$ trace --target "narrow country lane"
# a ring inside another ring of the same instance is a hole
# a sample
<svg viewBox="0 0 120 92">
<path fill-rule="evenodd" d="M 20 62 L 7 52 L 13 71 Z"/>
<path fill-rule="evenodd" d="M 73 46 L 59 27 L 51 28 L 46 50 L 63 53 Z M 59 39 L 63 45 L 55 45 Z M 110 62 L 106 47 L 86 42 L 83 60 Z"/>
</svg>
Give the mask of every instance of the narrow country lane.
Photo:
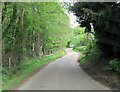
<svg viewBox="0 0 120 92">
<path fill-rule="evenodd" d="M 78 64 L 77 59 L 78 61 L 79 54 L 76 52 L 75 52 L 71 50 L 73 49 L 69 48 L 67 49 L 66 50 L 67 54 L 61 58 L 57 59 L 49 64 L 35 75 L 32 77 L 17 89 L 20 90 L 108 90 L 110 89 L 106 87 L 94 80 L 82 70 L 82 69 Z"/>
</svg>

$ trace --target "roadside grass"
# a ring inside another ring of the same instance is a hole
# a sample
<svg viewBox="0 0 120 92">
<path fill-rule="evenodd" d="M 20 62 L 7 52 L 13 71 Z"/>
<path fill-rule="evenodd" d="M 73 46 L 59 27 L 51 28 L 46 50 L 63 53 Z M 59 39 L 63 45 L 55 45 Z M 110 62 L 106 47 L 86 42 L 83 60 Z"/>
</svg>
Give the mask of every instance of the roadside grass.
<svg viewBox="0 0 120 92">
<path fill-rule="evenodd" d="M 76 52 L 82 53 L 82 54 L 79 59 L 80 61 L 80 63 L 85 63 L 86 59 L 85 50 L 86 52 L 85 45 L 84 47 L 82 46 L 78 48 L 80 48 L 81 49 L 75 48 L 71 49 Z"/>
<path fill-rule="evenodd" d="M 85 51 L 83 50 L 79 50 L 75 48 L 74 48 L 71 50 L 84 54 Z"/>
<path fill-rule="evenodd" d="M 59 52 L 51 54 L 52 55 L 48 55 L 37 59 L 31 60 L 31 63 L 26 65 L 22 66 L 22 69 L 21 70 L 16 73 L 18 74 L 6 75 L 8 74 L 4 74 L 3 73 L 2 78 L 4 78 L 5 81 L 3 81 L 2 88 L 2 90 L 10 90 L 10 88 L 14 86 L 18 83 L 33 71 L 39 67 L 44 64 L 48 61 L 53 60 L 57 58 L 66 54 L 64 50 L 66 49 L 63 50 L 60 50 Z"/>
</svg>

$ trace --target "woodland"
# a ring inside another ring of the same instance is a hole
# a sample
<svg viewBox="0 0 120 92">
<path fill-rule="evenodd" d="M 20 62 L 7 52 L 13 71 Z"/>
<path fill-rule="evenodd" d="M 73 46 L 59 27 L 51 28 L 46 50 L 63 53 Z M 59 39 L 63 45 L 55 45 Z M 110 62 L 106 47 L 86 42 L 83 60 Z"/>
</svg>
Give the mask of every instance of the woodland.
<svg viewBox="0 0 120 92">
<path fill-rule="evenodd" d="M 30 61 L 32 60 L 35 62 L 37 61 L 32 59 L 34 59 L 41 58 L 51 54 L 54 53 L 58 52 L 66 47 L 67 41 L 69 38 L 71 34 L 71 31 L 69 19 L 68 15 L 65 13 L 64 8 L 61 3 L 53 2 L 36 2 L 38 3 L 32 2 L 27 3 L 13 2 L 6 2 L 2 3 L 2 29 L 2 67 L 3 81 L 3 85 L 5 85 L 8 81 L 8 79 L 11 79 L 12 75 L 19 73 L 17 72 L 25 68 L 25 66 L 31 63 Z"/>
<path fill-rule="evenodd" d="M 49 60 L 49 57 L 57 56 L 54 59 L 63 54 L 66 47 L 70 48 L 70 45 L 74 45 L 73 50 L 79 52 L 83 53 L 80 58 L 81 62 L 88 61 L 94 65 L 99 64 L 101 58 L 105 58 L 105 66 L 104 70 L 111 71 L 116 73 L 120 73 L 120 17 L 120 2 L 108 2 L 110 3 L 102 2 L 76 2 L 72 5 L 67 3 L 53 2 L 26 2 L 22 3 L 18 2 L 3 2 L 1 4 L 2 14 L 1 18 L 2 30 L 2 74 L 3 78 L 2 80 L 3 86 L 8 84 L 8 82 L 18 75 L 20 72 L 29 67 L 29 68 L 33 66 L 36 62 L 40 61 L 42 65 L 44 60 Z M 77 27 L 73 28 L 70 25 L 70 20 L 69 15 L 65 12 L 67 8 L 69 12 L 73 12 L 76 17 L 79 24 Z M 32 70 L 27 70 L 30 71 Z"/>
<path fill-rule="evenodd" d="M 103 64 L 105 64 L 105 70 L 111 71 L 115 72 L 120 73 L 120 34 L 120 12 L 119 14 L 120 8 L 120 3 L 118 2 L 77 2 L 75 3 L 69 7 L 69 10 L 73 12 L 77 17 L 77 20 L 81 26 L 74 29 L 74 34 L 72 34 L 78 38 L 76 42 L 74 41 L 76 39 L 70 40 L 73 42 L 75 42 L 75 44 L 74 49 L 84 53 L 81 58 L 81 62 L 82 60 L 83 62 L 86 60 L 94 64 L 98 64 L 100 63 L 102 58 L 106 59 L 105 60 Z M 82 27 L 81 29 L 79 28 Z"/>
</svg>

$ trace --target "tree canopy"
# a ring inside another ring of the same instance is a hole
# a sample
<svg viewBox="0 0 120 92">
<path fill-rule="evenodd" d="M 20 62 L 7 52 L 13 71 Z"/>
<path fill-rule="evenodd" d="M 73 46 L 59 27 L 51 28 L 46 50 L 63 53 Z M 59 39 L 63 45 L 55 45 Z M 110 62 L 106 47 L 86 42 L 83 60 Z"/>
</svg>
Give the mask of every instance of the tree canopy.
<svg viewBox="0 0 120 92">
<path fill-rule="evenodd" d="M 70 7 L 70 10 L 74 12 L 74 13 L 78 18 L 78 20 L 77 20 L 80 24 L 81 27 L 86 27 L 85 31 L 87 32 L 91 32 L 91 26 L 92 24 L 95 32 L 95 36 L 96 42 L 100 47 L 102 51 L 103 51 L 106 56 L 111 57 L 111 56 L 114 57 L 119 57 L 120 53 L 120 30 L 119 32 L 120 26 L 120 3 L 114 2 L 88 2 L 90 3 L 84 2 L 77 2 Z"/>
<path fill-rule="evenodd" d="M 28 2 L 24 3 L 16 2 L 4 2 L 2 13 L 2 30 L 3 34 L 2 39 L 2 51 L 3 63 L 3 67 L 8 67 L 9 65 L 9 68 L 13 67 L 16 71 L 18 67 L 15 66 L 21 66 L 19 65 L 25 64 L 26 59 L 29 58 L 34 58 L 41 57 L 45 55 L 48 55 L 57 51 L 65 47 L 69 38 L 71 34 L 71 31 L 69 19 L 68 15 L 66 14 L 63 7 L 61 3 L 57 2 Z"/>
</svg>

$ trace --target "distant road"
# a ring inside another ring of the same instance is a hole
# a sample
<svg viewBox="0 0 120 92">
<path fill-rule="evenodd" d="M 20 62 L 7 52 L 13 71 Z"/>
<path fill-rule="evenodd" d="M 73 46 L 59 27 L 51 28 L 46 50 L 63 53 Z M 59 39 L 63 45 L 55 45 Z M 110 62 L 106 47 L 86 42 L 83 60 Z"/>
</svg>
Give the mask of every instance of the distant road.
<svg viewBox="0 0 120 92">
<path fill-rule="evenodd" d="M 77 62 L 79 55 L 77 52 L 72 51 L 72 50 L 73 49 L 69 48 L 67 49 L 66 50 L 67 54 L 61 58 L 59 58 L 54 61 L 50 63 L 44 68 L 32 77 L 18 88 L 18 90 L 108 90 L 110 89 L 104 86 L 98 82 L 94 80 L 88 75 L 84 72 Z"/>
</svg>

